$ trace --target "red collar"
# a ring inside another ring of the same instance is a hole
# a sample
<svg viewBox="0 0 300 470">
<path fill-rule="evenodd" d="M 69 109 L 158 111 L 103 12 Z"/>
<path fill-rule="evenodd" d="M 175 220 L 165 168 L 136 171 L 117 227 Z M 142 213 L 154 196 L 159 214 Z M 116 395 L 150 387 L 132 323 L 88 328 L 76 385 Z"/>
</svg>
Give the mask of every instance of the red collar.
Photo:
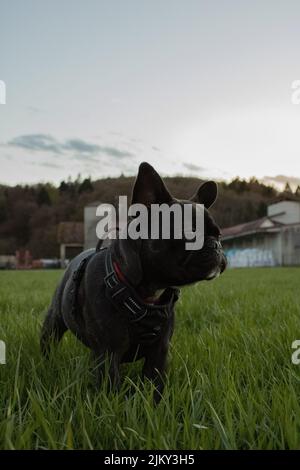
<svg viewBox="0 0 300 470">
<path fill-rule="evenodd" d="M 120 266 L 119 265 L 116 261 L 113 261 L 113 266 L 118 279 L 121 282 L 128 284 L 128 283 L 124 275 L 121 270 Z M 143 301 L 146 303 L 153 304 L 157 304 L 159 299 L 160 298 L 150 297 L 146 297 L 148 298 L 143 298 Z"/>
<path fill-rule="evenodd" d="M 114 261 L 113 264 L 113 266 L 119 280 L 120 281 L 126 283 L 127 283 L 126 279 L 120 268 L 120 267 L 117 262 Z"/>
</svg>

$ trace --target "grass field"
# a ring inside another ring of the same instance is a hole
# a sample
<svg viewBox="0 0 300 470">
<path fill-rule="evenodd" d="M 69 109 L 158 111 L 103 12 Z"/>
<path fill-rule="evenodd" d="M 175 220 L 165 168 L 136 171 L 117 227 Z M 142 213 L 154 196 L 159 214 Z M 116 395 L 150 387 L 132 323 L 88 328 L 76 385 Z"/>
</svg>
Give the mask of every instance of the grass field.
<svg viewBox="0 0 300 470">
<path fill-rule="evenodd" d="M 7 449 L 156 449 L 267 449 L 300 448 L 300 366 L 291 364 L 292 342 L 300 337 L 300 269 L 294 268 L 229 270 L 218 280 L 185 289 L 177 309 L 176 326 L 169 357 L 169 374 L 163 400 L 156 409 L 152 404 L 150 384 L 143 385 L 138 379 L 139 364 L 123 366 L 124 384 L 119 394 L 107 394 L 95 390 L 89 351 L 68 333 L 59 347 L 53 351 L 49 361 L 42 359 L 39 350 L 39 330 L 43 316 L 61 272 L 0 272 L 0 340 L 5 341 L 7 349 L 7 365 L 0 365 L 0 449 Z"/>
</svg>

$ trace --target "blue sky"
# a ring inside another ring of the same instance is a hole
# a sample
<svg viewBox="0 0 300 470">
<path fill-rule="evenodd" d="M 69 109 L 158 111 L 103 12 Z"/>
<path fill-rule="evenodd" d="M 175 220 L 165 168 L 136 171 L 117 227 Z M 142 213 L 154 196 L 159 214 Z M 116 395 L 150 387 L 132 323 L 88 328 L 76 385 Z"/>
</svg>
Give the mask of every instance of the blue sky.
<svg viewBox="0 0 300 470">
<path fill-rule="evenodd" d="M 0 0 L 0 79 L 5 81 L 7 89 L 7 104 L 0 107 L 0 182 L 10 184 L 50 180 L 56 183 L 69 176 L 90 175 L 94 178 L 108 175 L 135 174 L 140 161 L 147 160 L 163 174 L 191 174 L 204 178 L 228 179 L 235 176 L 246 177 L 254 176 L 280 181 L 287 175 L 292 183 L 300 182 L 300 107 L 291 103 L 291 83 L 300 77 L 300 3 L 296 1 L 242 1 L 159 0 L 84 0 Z"/>
</svg>

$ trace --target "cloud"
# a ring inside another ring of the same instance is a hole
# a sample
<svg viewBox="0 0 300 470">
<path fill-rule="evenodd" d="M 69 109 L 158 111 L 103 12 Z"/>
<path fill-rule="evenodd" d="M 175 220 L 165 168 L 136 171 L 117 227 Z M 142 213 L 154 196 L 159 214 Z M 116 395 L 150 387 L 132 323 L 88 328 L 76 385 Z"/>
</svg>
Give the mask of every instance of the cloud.
<svg viewBox="0 0 300 470">
<path fill-rule="evenodd" d="M 9 146 L 21 148 L 26 150 L 35 151 L 50 152 L 59 155 L 69 153 L 73 153 L 76 159 L 94 160 L 94 156 L 103 155 L 120 159 L 123 158 L 129 158 L 134 157 L 134 154 L 126 150 L 120 150 L 119 148 L 112 146 L 103 146 L 99 145 L 79 139 L 69 139 L 63 142 L 60 142 L 50 135 L 46 134 L 32 134 L 28 135 L 24 135 L 16 137 L 8 142 L 7 145 Z"/>
<path fill-rule="evenodd" d="M 32 106 L 27 106 L 26 109 L 32 114 L 38 114 L 43 112 L 43 110 L 39 108 Z"/>
<path fill-rule="evenodd" d="M 134 155 L 130 152 L 126 151 L 122 151 L 114 147 L 102 147 L 100 146 L 99 148 L 101 152 L 106 154 L 107 155 L 119 158 L 128 157 L 133 157 Z"/>
<path fill-rule="evenodd" d="M 48 152 L 50 151 L 59 154 L 61 153 L 60 145 L 52 136 L 44 134 L 32 134 L 30 135 L 24 135 L 16 137 L 11 140 L 6 144 L 9 146 L 18 147 L 23 149 L 35 151 L 44 151 Z"/>
<path fill-rule="evenodd" d="M 100 147 L 100 146 L 78 139 L 70 139 L 72 140 L 67 140 L 62 146 L 63 149 L 69 151 L 77 152 L 80 154 L 94 155 L 98 153 L 99 153 Z"/>
<path fill-rule="evenodd" d="M 270 183 L 276 183 L 283 184 L 285 185 L 288 181 L 288 183 L 296 186 L 300 185 L 300 177 L 290 176 L 282 175 L 279 175 L 275 176 L 264 176 L 263 181 Z"/>
<path fill-rule="evenodd" d="M 183 166 L 188 170 L 194 172 L 202 172 L 206 170 L 205 168 L 192 163 L 183 163 Z"/>
<path fill-rule="evenodd" d="M 64 167 L 55 163 L 47 162 L 37 162 L 31 161 L 27 163 L 30 165 L 44 167 L 54 169 L 60 169 Z"/>
<path fill-rule="evenodd" d="M 111 131 L 110 130 L 109 134 L 112 135 L 120 137 L 124 136 L 123 135 L 121 132 Z"/>
</svg>

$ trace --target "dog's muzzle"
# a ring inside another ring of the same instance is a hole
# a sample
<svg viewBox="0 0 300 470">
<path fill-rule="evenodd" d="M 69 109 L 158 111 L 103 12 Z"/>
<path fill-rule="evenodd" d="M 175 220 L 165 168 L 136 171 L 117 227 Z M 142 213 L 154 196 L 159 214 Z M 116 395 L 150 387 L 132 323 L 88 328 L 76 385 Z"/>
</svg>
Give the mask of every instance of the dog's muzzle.
<svg viewBox="0 0 300 470">
<path fill-rule="evenodd" d="M 214 251 L 218 257 L 220 261 L 219 262 L 219 274 L 221 274 L 226 268 L 227 264 L 227 260 L 225 255 L 223 251 L 222 245 L 220 239 L 215 237 L 210 236 L 206 238 L 205 243 L 205 247 Z"/>
<path fill-rule="evenodd" d="M 221 241 L 217 238 L 210 236 L 206 238 L 205 242 L 205 246 L 208 248 L 214 249 L 215 250 L 222 251 L 222 248 Z"/>
</svg>

